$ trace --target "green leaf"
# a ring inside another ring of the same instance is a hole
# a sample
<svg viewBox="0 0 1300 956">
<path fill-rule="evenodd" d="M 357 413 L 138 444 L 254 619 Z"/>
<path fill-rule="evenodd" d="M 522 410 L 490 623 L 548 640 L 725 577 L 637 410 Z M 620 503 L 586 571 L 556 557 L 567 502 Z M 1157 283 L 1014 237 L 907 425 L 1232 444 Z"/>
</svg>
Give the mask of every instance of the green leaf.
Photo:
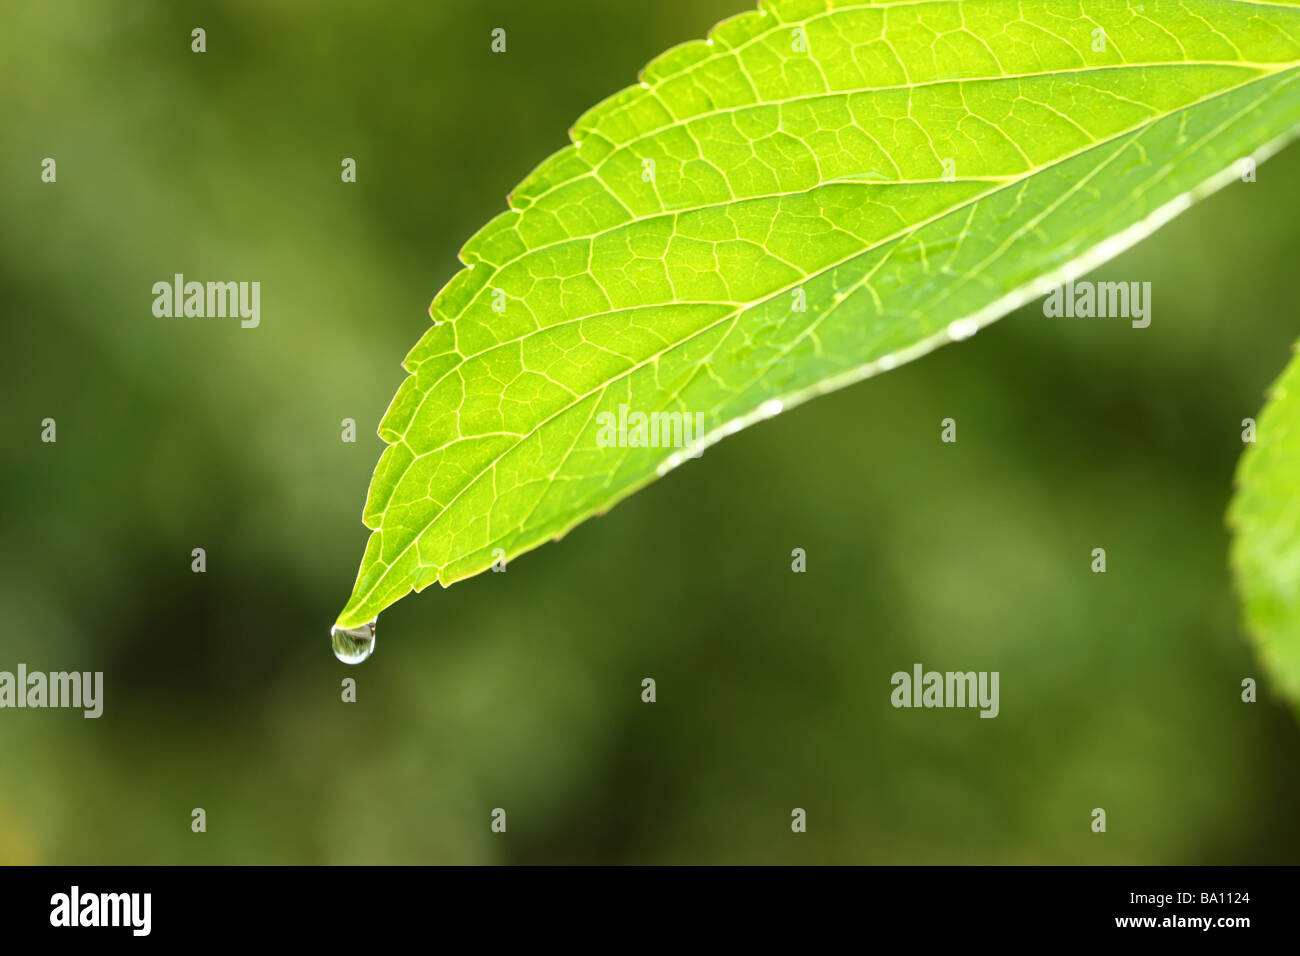
<svg viewBox="0 0 1300 956">
<path fill-rule="evenodd" d="M 1234 534 L 1230 560 L 1242 602 L 1246 626 L 1256 644 L 1260 660 L 1287 697 L 1300 703 L 1300 358 L 1294 358 L 1270 392 L 1269 401 L 1257 419 L 1254 443 L 1249 445 L 1238 466 L 1237 489 L 1228 513 L 1229 525 Z"/>
<path fill-rule="evenodd" d="M 360 625 L 413 589 L 454 582 L 562 535 L 682 462 L 684 448 L 602 446 L 601 427 L 620 412 L 699 414 L 698 450 L 760 418 L 907 361 L 972 331 L 1118 253 L 1233 176 L 1238 159 L 1271 155 L 1300 125 L 1300 11 L 1295 4 L 1211 0 L 909 0 L 876 4 L 783 0 L 723 22 L 705 40 L 676 47 L 648 65 L 639 82 L 587 112 L 570 131 L 573 143 L 541 164 L 509 197 L 509 208 L 468 241 L 461 254 L 464 264 L 431 305 L 434 324 L 404 360 L 409 372 L 378 429 L 389 444 L 376 470 L 363 516 L 372 533 L 341 626 Z"/>
</svg>

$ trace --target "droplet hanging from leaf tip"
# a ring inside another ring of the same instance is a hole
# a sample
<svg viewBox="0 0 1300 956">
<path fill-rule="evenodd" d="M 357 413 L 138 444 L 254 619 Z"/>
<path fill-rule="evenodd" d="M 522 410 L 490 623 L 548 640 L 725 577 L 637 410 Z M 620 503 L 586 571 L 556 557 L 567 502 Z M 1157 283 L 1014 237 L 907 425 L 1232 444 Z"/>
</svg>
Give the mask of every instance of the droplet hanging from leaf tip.
<svg viewBox="0 0 1300 956">
<path fill-rule="evenodd" d="M 331 628 L 331 642 L 334 654 L 341 662 L 349 664 L 358 664 L 370 657 L 374 650 L 377 619 L 355 628 L 344 628 L 337 625 Z"/>
</svg>

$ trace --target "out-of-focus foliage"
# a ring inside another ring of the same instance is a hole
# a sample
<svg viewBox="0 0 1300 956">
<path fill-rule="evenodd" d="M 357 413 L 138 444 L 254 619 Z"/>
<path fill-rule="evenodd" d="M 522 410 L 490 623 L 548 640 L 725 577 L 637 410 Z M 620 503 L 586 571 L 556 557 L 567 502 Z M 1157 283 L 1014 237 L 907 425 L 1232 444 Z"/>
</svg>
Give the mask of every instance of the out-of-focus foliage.
<svg viewBox="0 0 1300 956">
<path fill-rule="evenodd" d="M 370 433 L 403 375 L 392 359 L 426 327 L 429 297 L 456 268 L 455 251 L 586 106 L 629 82 L 629 68 L 735 12 L 732 0 L 674 0 L 653 6 L 579 3 L 89 3 L 6 5 L 0 34 L 6 147 L 0 154 L 0 280 L 5 338 L 0 599 L 8 611 L 0 666 L 105 671 L 105 714 L 97 722 L 68 711 L 0 711 L 0 860 L 8 862 L 1296 862 L 1300 857 L 1299 734 L 1241 638 L 1226 568 L 1223 518 L 1245 417 L 1255 414 L 1293 339 L 1300 156 L 1290 150 L 1107 267 L 1100 277 L 1153 282 L 1153 324 L 1046 318 L 1033 306 L 955 348 L 747 430 L 547 550 L 385 613 L 375 657 L 356 669 L 335 662 L 326 637 L 367 535 L 356 514 L 382 443 Z M 931 668 L 1000 671 L 1001 714 L 891 709 L 889 675 L 918 661 Z M 151 315 L 151 284 L 175 275 L 262 281 L 262 326 Z M 1239 700 L 1245 676 L 1261 679 L 1259 704 Z M 508 809 L 509 833 L 490 833 L 492 808 Z M 207 548 L 208 573 L 190 573 L 191 548 Z M 42 418 L 58 420 L 58 444 L 39 442 Z M 39 182 L 45 156 L 58 158 L 58 184 Z M 492 28 L 508 29 L 508 53 L 489 52 Z M 190 833 L 191 808 L 208 810 L 208 833 Z M 808 810 L 808 833 L 790 833 L 791 808 Z M 1091 808 L 1107 808 L 1108 833 L 1089 831 Z M 358 159 L 358 183 L 340 183 L 342 158 Z M 193 27 L 207 28 L 208 53 L 189 52 Z M 958 421 L 957 444 L 938 441 L 943 417 Z M 340 702 L 342 678 L 358 679 L 358 703 Z M 1108 572 L 1089 572 L 1092 548 L 1107 548 Z M 357 444 L 339 441 L 343 417 L 359 422 Z M 790 573 L 794 547 L 808 550 L 808 572 Z M 639 700 L 645 676 L 657 679 L 658 703 Z"/>
<path fill-rule="evenodd" d="M 1300 702 L 1300 361 L 1294 358 L 1274 387 L 1258 422 L 1243 422 L 1254 439 L 1239 468 L 1237 478 L 1239 488 L 1229 514 L 1234 534 L 1232 562 L 1245 608 L 1247 624 L 1258 643 L 1260 657 L 1285 692 Z"/>
</svg>

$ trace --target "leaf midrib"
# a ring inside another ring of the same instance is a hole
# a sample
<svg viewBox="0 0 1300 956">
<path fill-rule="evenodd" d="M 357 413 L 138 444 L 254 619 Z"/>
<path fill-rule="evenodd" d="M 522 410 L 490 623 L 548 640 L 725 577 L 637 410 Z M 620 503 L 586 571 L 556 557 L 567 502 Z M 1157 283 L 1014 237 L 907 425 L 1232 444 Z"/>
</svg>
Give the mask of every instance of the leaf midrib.
<svg viewBox="0 0 1300 956">
<path fill-rule="evenodd" d="M 731 302 L 720 300 L 654 302 L 577 316 L 533 329 L 515 338 L 495 343 L 476 352 L 466 353 L 460 350 L 456 335 L 456 318 L 445 320 L 440 324 L 449 325 L 453 335 L 453 348 L 462 362 L 490 354 L 498 350 L 526 341 L 534 336 L 593 318 L 625 312 L 692 304 L 699 305 L 733 305 L 736 309 L 700 331 L 707 331 L 736 313 L 759 305 L 812 279 L 906 235 L 929 223 L 984 199 L 1062 163 L 1070 161 L 1095 149 L 1099 149 L 1177 113 L 1200 106 L 1217 98 L 1248 87 L 1251 83 L 1259 82 L 1300 66 L 1299 61 L 1277 71 L 1254 77 L 1238 85 L 1216 91 L 1202 98 L 1148 120 L 1021 173 L 999 178 L 995 186 L 897 232 L 881 238 L 850 255 L 810 273 L 805 273 L 801 279 L 757 299 L 743 302 Z M 752 197 L 732 202 L 748 202 L 808 194 L 826 186 L 839 184 L 887 187 L 900 184 L 890 181 L 879 181 L 834 180 L 816 184 L 805 189 Z M 459 364 L 447 370 L 426 387 L 424 396 L 411 417 L 411 422 L 415 419 L 438 385 L 459 369 Z M 630 223 L 622 223 L 618 227 L 587 237 L 578 237 L 529 250 L 537 251 L 567 242 L 584 240 L 627 228 Z M 679 210 L 669 213 L 660 213 L 637 221 L 642 222 L 668 216 L 675 216 L 693 210 Z M 656 355 L 662 355 L 676 346 L 691 341 L 689 337 L 667 347 Z M 986 181 L 978 176 L 950 181 L 967 183 Z M 410 449 L 415 457 L 423 457 L 433 451 L 416 454 L 414 449 Z M 724 202 L 695 208 L 702 209 L 730 203 Z M 579 397 L 579 401 L 593 392 Z M 615 376 L 609 383 L 617 381 Z M 520 437 L 526 438 L 530 432 Z"/>
<path fill-rule="evenodd" d="M 1293 63 L 1231 87 L 1227 87 L 1173 110 L 1036 168 L 911 225 L 904 230 L 881 239 L 845 258 L 805 276 L 799 281 L 786 286 L 729 313 L 607 380 L 597 387 L 578 397 L 538 423 L 483 468 L 454 495 L 431 520 L 427 522 L 391 560 L 385 563 L 385 569 L 356 603 L 362 607 L 388 577 L 390 571 L 451 508 L 464 494 L 472 489 L 504 459 L 547 424 L 584 401 L 598 394 L 629 375 L 726 322 L 736 320 L 743 311 L 770 300 L 815 277 L 915 232 L 929 224 L 986 199 L 1048 169 L 1126 138 L 1139 136 L 1158 122 L 1244 89 L 1251 85 L 1274 77 L 1294 68 Z M 429 386 L 409 421 L 413 422 L 435 388 Z M 416 454 L 406 440 L 404 431 L 399 443 L 406 447 L 415 461 L 433 452 Z M 376 528 L 381 526 L 391 504 L 391 500 L 378 514 Z M 436 580 L 446 585 L 441 574 L 450 561 L 439 566 Z M 1238 112 L 1229 122 L 1234 121 L 1263 99 Z M 477 548 L 458 558 L 463 559 L 487 548 Z M 435 385 L 457 369 L 451 368 L 439 378 Z M 401 482 L 400 476 L 393 483 L 394 488 Z M 925 0 L 925 2 L 945 2 L 945 0 Z M 544 329 L 537 329 L 528 335 L 536 334 Z M 1231 0 L 1231 2 L 1246 2 L 1246 0 Z M 497 346 L 502 347 L 520 339 Z M 644 308 L 655 308 L 651 305 Z"/>
</svg>

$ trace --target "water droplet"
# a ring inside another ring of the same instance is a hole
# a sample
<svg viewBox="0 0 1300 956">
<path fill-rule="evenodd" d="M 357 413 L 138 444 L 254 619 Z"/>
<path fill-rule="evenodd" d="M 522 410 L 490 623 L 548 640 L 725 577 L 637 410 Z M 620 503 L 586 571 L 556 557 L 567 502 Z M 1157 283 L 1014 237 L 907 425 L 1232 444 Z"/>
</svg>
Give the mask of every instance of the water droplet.
<svg viewBox="0 0 1300 956">
<path fill-rule="evenodd" d="M 331 642 L 335 656 L 341 661 L 348 664 L 358 664 L 370 657 L 374 650 L 375 640 L 376 620 L 355 628 L 342 628 L 337 625 L 331 628 Z"/>
</svg>

